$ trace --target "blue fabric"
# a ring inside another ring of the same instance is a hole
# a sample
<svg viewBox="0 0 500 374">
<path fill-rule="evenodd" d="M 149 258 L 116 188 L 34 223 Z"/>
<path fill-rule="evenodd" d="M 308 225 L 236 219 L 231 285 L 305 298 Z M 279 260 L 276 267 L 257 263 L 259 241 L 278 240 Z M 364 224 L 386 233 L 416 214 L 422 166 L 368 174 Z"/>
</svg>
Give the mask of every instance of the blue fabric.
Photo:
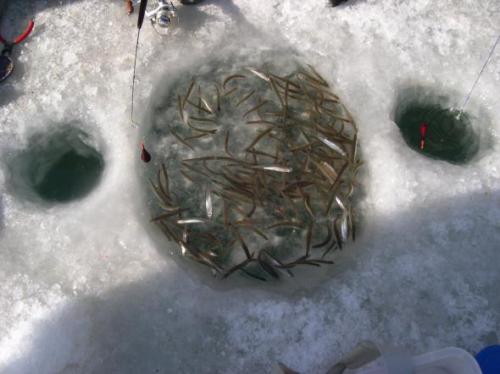
<svg viewBox="0 0 500 374">
<path fill-rule="evenodd" d="M 483 373 L 484 374 L 500 374 L 500 345 L 494 345 L 485 348 L 476 355 L 476 359 Z"/>
</svg>

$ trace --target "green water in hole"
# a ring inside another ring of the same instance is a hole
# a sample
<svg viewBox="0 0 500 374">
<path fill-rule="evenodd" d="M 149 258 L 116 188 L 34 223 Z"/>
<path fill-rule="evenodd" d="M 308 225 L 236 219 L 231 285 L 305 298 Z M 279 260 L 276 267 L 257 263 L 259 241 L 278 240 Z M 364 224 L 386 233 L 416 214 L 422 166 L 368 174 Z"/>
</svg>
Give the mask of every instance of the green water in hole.
<svg viewBox="0 0 500 374">
<path fill-rule="evenodd" d="M 472 127 L 470 118 L 465 112 L 458 116 L 458 111 L 448 109 L 435 104 L 410 104 L 397 115 L 396 122 L 400 130 L 405 141 L 409 147 L 420 153 L 432 158 L 446 161 L 456 164 L 464 164 L 471 160 L 477 153 L 479 149 L 479 137 Z M 424 149 L 420 150 L 420 126 L 424 121 L 428 126 Z"/>
<path fill-rule="evenodd" d="M 68 125 L 55 130 L 50 127 L 44 132 L 35 133 L 30 137 L 26 147 L 13 156 L 9 161 L 10 181 L 10 187 L 17 196 L 38 202 L 42 200 L 53 203 L 64 203 L 84 197 L 98 184 L 101 178 L 105 163 L 98 146 L 93 137 L 73 125 Z"/>
<path fill-rule="evenodd" d="M 82 154 L 73 149 L 61 155 L 48 167 L 43 176 L 34 184 L 33 188 L 41 198 L 51 201 L 65 202 L 82 197 L 89 193 L 99 180 L 103 169 L 103 161 L 101 157 L 97 152 L 93 151 Z"/>
</svg>

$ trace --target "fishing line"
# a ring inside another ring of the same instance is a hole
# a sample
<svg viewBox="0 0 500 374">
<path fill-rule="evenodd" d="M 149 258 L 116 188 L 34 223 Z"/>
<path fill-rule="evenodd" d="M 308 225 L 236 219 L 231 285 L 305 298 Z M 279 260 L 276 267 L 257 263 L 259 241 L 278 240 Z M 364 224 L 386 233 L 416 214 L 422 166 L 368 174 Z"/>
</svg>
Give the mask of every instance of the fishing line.
<svg viewBox="0 0 500 374">
<path fill-rule="evenodd" d="M 137 125 L 134 121 L 133 117 L 134 111 L 134 94 L 135 88 L 136 68 L 137 57 L 139 42 L 140 30 L 139 28 L 137 35 L 136 45 L 135 50 L 135 55 L 133 72 L 132 87 L 131 108 L 131 121 L 133 125 L 137 126 Z"/>
<path fill-rule="evenodd" d="M 136 71 L 137 58 L 138 52 L 140 33 L 142 26 L 146 9 L 147 4 L 147 0 L 142 0 L 140 4 L 137 26 L 138 29 L 135 49 L 135 53 L 133 73 L 132 83 L 131 112 L 131 121 L 133 125 L 138 126 L 134 121 L 133 117 L 134 109 L 134 99 Z"/>
<path fill-rule="evenodd" d="M 475 87 L 484 71 L 492 56 L 498 43 L 500 40 L 500 34 L 499 34 L 485 62 L 476 79 L 466 98 L 463 103 L 460 110 L 459 111 L 458 118 L 460 117 L 462 113 L 464 108 L 468 102 Z"/>
</svg>

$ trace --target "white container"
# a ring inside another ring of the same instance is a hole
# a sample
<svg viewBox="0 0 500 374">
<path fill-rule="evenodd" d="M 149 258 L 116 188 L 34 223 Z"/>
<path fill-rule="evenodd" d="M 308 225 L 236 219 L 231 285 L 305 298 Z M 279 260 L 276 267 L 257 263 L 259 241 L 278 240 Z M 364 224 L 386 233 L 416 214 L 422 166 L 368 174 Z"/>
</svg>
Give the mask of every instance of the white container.
<svg viewBox="0 0 500 374">
<path fill-rule="evenodd" d="M 362 368 L 355 370 L 347 370 L 344 374 L 482 374 L 481 370 L 474 357 L 464 350 L 456 347 L 449 347 L 436 351 L 427 353 L 417 356 L 409 357 L 399 354 L 384 354 L 374 362 Z"/>
</svg>

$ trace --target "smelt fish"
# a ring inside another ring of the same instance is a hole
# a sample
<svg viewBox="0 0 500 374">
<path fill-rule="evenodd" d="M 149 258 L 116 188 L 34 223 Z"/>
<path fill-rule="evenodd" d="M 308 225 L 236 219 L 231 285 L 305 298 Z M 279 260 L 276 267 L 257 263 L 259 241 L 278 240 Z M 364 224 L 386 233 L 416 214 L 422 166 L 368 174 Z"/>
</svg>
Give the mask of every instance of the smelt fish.
<svg viewBox="0 0 500 374">
<path fill-rule="evenodd" d="M 335 199 L 337 203 L 342 210 L 342 211 L 346 212 L 347 210 L 346 206 L 344 204 L 341 199 L 337 196 L 336 195 Z"/>
<path fill-rule="evenodd" d="M 212 217 L 213 213 L 213 208 L 212 201 L 211 192 L 208 188 L 206 194 L 206 203 L 207 217 L 210 218 Z"/>
<path fill-rule="evenodd" d="M 239 74 L 235 74 L 227 77 L 223 82 L 223 88 L 225 89 L 226 86 L 231 80 L 236 79 L 245 79 L 246 77 L 246 76 Z"/>
<path fill-rule="evenodd" d="M 191 219 L 187 219 L 177 220 L 176 223 L 180 225 L 186 224 L 190 224 L 205 223 L 206 221 L 205 219 L 201 219 L 193 218 Z"/>
<path fill-rule="evenodd" d="M 215 86 L 216 92 L 216 99 L 217 107 L 217 111 L 220 111 L 221 110 L 220 103 L 220 91 L 217 85 Z"/>
<path fill-rule="evenodd" d="M 333 142 L 327 139 L 322 137 L 318 137 L 319 140 L 331 149 L 336 152 L 342 155 L 342 156 L 346 156 L 346 153 L 340 146 Z"/>
<path fill-rule="evenodd" d="M 189 98 L 192 92 L 195 82 L 193 79 L 188 89 L 188 91 L 186 95 L 182 104 L 182 108 L 184 109 L 186 102 Z"/>
<path fill-rule="evenodd" d="M 273 171 L 283 173 L 288 173 L 292 172 L 292 168 L 288 167 L 281 166 L 275 165 L 270 165 L 266 166 L 260 165 L 256 165 L 251 167 L 254 169 L 257 169 Z"/>
<path fill-rule="evenodd" d="M 345 214 L 343 214 L 341 218 L 340 225 L 340 235 L 342 242 L 343 242 L 347 241 L 348 235 L 348 222 L 347 215 Z"/>
<path fill-rule="evenodd" d="M 181 241 L 180 240 L 179 244 L 181 248 L 181 252 L 183 256 L 185 256 L 189 250 L 188 249 L 185 244 Z"/>
<path fill-rule="evenodd" d="M 201 101 L 208 111 L 213 114 L 214 112 L 210 105 L 209 105 L 207 100 L 203 97 L 200 97 Z"/>
<path fill-rule="evenodd" d="M 247 94 L 243 97 L 236 103 L 236 107 L 237 107 L 252 96 L 255 92 L 255 90 L 252 90 L 251 92 Z"/>
<path fill-rule="evenodd" d="M 250 114 L 251 113 L 258 110 L 259 109 L 267 103 L 269 102 L 267 100 L 263 100 L 254 107 L 250 109 L 245 113 L 243 115 L 244 118 Z"/>
<path fill-rule="evenodd" d="M 209 110 L 201 106 L 201 101 L 197 104 L 193 102 L 190 100 L 186 100 L 187 104 L 189 104 L 193 107 L 197 109 L 198 109 L 199 112 L 202 111 L 208 114 L 213 114 Z"/>
<path fill-rule="evenodd" d="M 270 78 L 263 73 L 258 71 L 258 70 L 251 68 L 247 68 L 248 72 L 249 71 L 258 77 L 264 80 L 264 81 L 269 82 L 270 80 Z"/>
</svg>

